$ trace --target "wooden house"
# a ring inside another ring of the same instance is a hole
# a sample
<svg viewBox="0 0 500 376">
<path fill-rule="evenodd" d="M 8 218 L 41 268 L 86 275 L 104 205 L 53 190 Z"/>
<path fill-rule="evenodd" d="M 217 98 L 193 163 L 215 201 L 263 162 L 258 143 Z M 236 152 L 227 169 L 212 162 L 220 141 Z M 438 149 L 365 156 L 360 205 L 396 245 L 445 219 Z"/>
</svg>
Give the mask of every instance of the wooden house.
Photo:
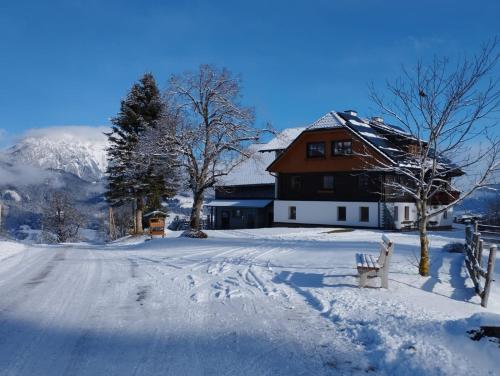
<svg viewBox="0 0 500 376">
<path fill-rule="evenodd" d="M 375 118 L 368 120 L 358 117 L 356 111 L 335 112 L 331 111 L 307 127 L 266 169 L 277 177 L 276 192 L 274 203 L 274 225 L 326 225 L 360 227 L 401 229 L 415 225 L 417 212 L 414 201 L 409 197 L 393 192 L 387 183 L 404 178 L 395 172 L 378 172 L 375 166 L 380 165 L 396 167 L 400 164 L 410 163 L 408 157 L 419 142 L 401 129 L 384 123 L 382 118 Z M 431 227 L 450 227 L 452 222 L 452 214 L 450 210 L 433 218 Z M 436 196 L 430 204 L 436 208 L 449 203 L 459 192 L 449 191 L 450 195 Z M 457 170 L 447 176 L 448 182 L 455 176 L 462 175 L 461 171 Z M 444 159 L 440 162 L 444 165 L 452 163 Z"/>
</svg>

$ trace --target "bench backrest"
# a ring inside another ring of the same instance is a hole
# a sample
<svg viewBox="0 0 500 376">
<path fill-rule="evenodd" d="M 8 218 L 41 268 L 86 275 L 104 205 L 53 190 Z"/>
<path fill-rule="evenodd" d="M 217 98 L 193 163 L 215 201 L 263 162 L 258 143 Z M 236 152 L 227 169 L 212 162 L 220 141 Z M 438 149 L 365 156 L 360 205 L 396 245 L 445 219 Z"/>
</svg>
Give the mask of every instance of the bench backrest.
<svg viewBox="0 0 500 376">
<path fill-rule="evenodd" d="M 394 244 L 384 233 L 382 236 L 382 240 L 380 248 L 380 253 L 379 257 L 377 261 L 380 266 L 380 267 L 384 267 L 387 263 L 388 266 L 390 264 L 390 260 L 392 256 L 394 245 Z"/>
</svg>

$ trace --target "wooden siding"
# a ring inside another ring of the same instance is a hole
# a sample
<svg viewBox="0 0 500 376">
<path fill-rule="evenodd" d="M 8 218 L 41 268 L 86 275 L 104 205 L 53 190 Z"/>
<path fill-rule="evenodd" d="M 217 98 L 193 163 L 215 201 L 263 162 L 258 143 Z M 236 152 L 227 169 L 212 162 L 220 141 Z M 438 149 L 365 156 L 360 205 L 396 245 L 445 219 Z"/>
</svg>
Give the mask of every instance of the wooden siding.
<svg viewBox="0 0 500 376">
<path fill-rule="evenodd" d="M 362 201 L 375 202 L 380 200 L 381 184 L 382 175 L 375 173 L 365 174 L 341 172 L 330 173 L 279 174 L 278 183 L 278 199 L 283 200 L 329 201 Z M 324 189 L 323 184 L 323 177 L 331 174 L 334 178 L 334 189 Z M 297 186 L 297 180 L 301 183 Z"/>
<path fill-rule="evenodd" d="M 332 129 L 330 130 L 310 131 L 302 133 L 296 141 L 290 145 L 286 152 L 269 167 L 269 171 L 283 173 L 331 172 L 349 171 L 358 170 L 364 170 L 376 164 L 376 160 L 384 160 L 384 162 L 388 162 L 385 157 L 348 130 L 344 129 Z M 331 148 L 332 141 L 344 141 L 346 140 L 352 140 L 352 147 L 354 155 L 340 156 L 336 155 L 332 155 Z M 326 155 L 322 158 L 307 158 L 306 152 L 308 143 L 313 143 L 316 142 L 325 142 L 325 147 Z"/>
<path fill-rule="evenodd" d="M 275 184 L 260 184 L 258 185 L 227 186 L 223 187 L 215 187 L 215 198 L 218 199 L 273 199 L 275 194 Z"/>
</svg>

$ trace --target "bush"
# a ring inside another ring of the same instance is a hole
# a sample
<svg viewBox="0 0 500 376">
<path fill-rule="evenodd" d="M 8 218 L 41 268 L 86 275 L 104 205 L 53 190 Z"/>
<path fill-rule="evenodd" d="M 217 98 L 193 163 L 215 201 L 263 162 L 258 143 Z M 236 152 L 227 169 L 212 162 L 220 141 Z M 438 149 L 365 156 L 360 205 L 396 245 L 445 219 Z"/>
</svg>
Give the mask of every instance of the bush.
<svg viewBox="0 0 500 376">
<path fill-rule="evenodd" d="M 204 232 L 200 230 L 194 230 L 190 229 L 185 231 L 181 234 L 182 237 L 195 238 L 203 238 L 203 239 L 208 237 L 208 235 Z"/>
</svg>

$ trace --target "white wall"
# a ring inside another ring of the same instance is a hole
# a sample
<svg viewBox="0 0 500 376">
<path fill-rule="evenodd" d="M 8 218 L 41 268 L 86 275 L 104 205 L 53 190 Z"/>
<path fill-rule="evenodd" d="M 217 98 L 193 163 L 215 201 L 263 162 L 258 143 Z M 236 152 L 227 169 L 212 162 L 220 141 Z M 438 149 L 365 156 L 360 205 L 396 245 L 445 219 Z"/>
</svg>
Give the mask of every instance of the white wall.
<svg viewBox="0 0 500 376">
<path fill-rule="evenodd" d="M 312 224 L 323 225 L 347 226 L 370 227 L 379 227 L 378 214 L 378 202 L 352 202 L 318 201 L 302 201 L 280 200 L 274 200 L 274 221 L 282 223 Z M 360 222 L 360 206 L 369 207 L 369 222 Z M 337 206 L 346 206 L 346 221 L 337 221 Z M 296 206 L 296 220 L 289 220 L 289 206 Z"/>
<path fill-rule="evenodd" d="M 404 214 L 404 206 L 410 206 L 410 212 L 409 221 L 415 222 L 417 219 L 417 211 L 415 203 L 401 202 L 394 203 L 386 205 L 393 215 L 396 207 L 399 213 L 398 220 L 394 221 L 395 229 L 401 229 L 404 225 L 401 223 L 405 221 Z M 453 215 L 453 209 L 449 208 L 447 218 L 444 218 L 444 213 L 431 217 L 430 222 L 437 222 L 434 226 L 430 225 L 429 228 L 436 227 L 444 227 L 452 225 Z M 436 206 L 431 206 L 431 210 L 437 210 L 443 207 L 441 204 Z"/>
<path fill-rule="evenodd" d="M 382 226 L 382 218 L 379 222 L 379 204 L 375 202 L 309 201 L 274 200 L 274 222 L 303 224 L 345 226 L 368 227 L 377 227 Z M 387 203 L 387 208 L 393 215 L 397 206 L 399 214 L 397 221 L 393 221 L 396 229 L 401 229 L 405 220 L 404 215 L 404 207 L 409 206 L 409 221 L 415 222 L 417 219 L 417 211 L 415 203 L 401 202 Z M 443 213 L 431 218 L 431 222 L 437 222 L 435 227 L 452 226 L 453 210 L 449 208 L 446 220 Z M 360 207 L 369 207 L 369 222 L 360 222 Z M 337 208 L 340 206 L 346 206 L 346 221 L 337 221 Z M 296 206 L 296 220 L 289 219 L 289 207 Z M 437 206 L 434 208 L 440 208 L 443 206 Z M 380 210 L 384 210 L 381 205 Z"/>
</svg>

